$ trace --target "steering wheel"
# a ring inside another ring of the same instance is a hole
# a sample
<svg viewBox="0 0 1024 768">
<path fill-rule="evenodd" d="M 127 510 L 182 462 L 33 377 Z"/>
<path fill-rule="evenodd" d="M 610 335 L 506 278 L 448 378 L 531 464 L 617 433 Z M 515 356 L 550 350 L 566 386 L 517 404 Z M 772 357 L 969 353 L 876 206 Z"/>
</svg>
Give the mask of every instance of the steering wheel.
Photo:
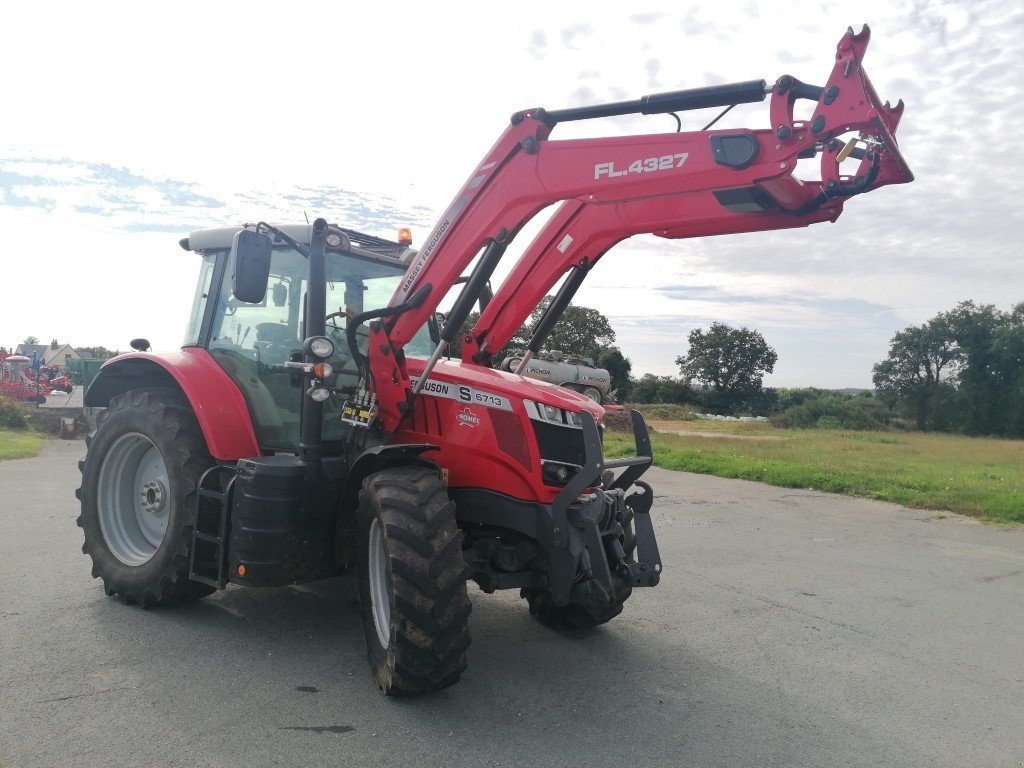
<svg viewBox="0 0 1024 768">
<path fill-rule="evenodd" d="M 348 313 L 344 311 L 338 311 L 327 314 L 325 318 L 325 324 L 329 324 L 334 328 L 340 331 L 345 329 L 336 322 L 330 322 L 339 318 L 345 318 L 347 322 L 349 317 Z"/>
<path fill-rule="evenodd" d="M 338 319 L 342 318 L 346 321 L 350 320 L 350 314 L 344 311 L 339 311 L 326 314 L 325 321 L 328 334 L 335 343 L 335 358 L 336 362 L 332 362 L 336 374 L 358 375 L 358 368 L 350 365 L 351 361 L 345 330 L 347 323 L 344 327 L 338 324 Z"/>
</svg>

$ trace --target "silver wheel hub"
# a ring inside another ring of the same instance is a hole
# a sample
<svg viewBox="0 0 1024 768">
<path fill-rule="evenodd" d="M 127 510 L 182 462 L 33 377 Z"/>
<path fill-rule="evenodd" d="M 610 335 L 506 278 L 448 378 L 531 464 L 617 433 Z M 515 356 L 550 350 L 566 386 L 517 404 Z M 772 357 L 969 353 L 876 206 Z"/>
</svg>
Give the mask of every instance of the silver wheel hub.
<svg viewBox="0 0 1024 768">
<path fill-rule="evenodd" d="M 165 492 L 163 485 L 158 481 L 152 480 L 143 484 L 140 494 L 141 502 L 144 511 L 151 514 L 157 514 L 163 510 Z"/>
<path fill-rule="evenodd" d="M 372 612 L 378 639 L 382 647 L 388 649 L 390 642 L 391 607 L 388 580 L 387 556 L 384 546 L 384 535 L 378 520 L 374 519 L 371 524 L 369 533 L 368 556 L 369 586 Z"/>
<path fill-rule="evenodd" d="M 112 555 L 126 565 L 139 566 L 150 560 L 157 552 L 166 535 L 170 508 L 170 498 L 168 474 L 162 455 L 150 439 L 139 433 L 126 433 L 115 440 L 103 458 L 98 477 L 97 496 L 98 516 L 102 535 Z"/>
</svg>

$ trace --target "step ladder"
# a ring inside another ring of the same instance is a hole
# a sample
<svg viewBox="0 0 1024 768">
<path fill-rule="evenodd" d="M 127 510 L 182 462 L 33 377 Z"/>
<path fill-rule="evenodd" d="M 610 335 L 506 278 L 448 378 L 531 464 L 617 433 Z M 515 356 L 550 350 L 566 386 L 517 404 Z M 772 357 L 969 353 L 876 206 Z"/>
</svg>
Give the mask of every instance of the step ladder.
<svg viewBox="0 0 1024 768">
<path fill-rule="evenodd" d="M 233 466 L 217 465 L 204 472 L 199 481 L 193 517 L 193 529 L 189 576 L 192 580 L 222 589 L 227 585 L 226 552 L 232 493 L 236 477 Z"/>
</svg>

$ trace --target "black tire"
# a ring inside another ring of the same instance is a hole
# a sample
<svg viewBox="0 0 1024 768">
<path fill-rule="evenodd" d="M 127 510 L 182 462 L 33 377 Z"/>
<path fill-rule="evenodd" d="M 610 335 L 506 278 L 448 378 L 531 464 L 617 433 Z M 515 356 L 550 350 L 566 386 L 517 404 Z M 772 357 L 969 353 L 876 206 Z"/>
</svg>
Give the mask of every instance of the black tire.
<svg viewBox="0 0 1024 768">
<path fill-rule="evenodd" d="M 527 600 L 531 616 L 547 627 L 560 631 L 584 630 L 593 628 L 609 621 L 621 613 L 625 602 L 631 594 L 631 589 L 624 590 L 612 605 L 600 608 L 578 605 L 558 606 L 552 601 L 550 589 L 523 588 L 520 596 Z M 620 522 L 624 532 L 620 540 L 628 563 L 632 563 L 636 544 L 635 532 L 632 523 L 634 516 L 633 511 L 627 507 Z"/>
<path fill-rule="evenodd" d="M 626 597 L 608 607 L 600 608 L 578 605 L 558 606 L 553 601 L 549 590 L 523 588 L 520 595 L 528 601 L 530 614 L 543 625 L 558 631 L 566 631 L 590 629 L 610 621 L 622 612 Z"/>
<path fill-rule="evenodd" d="M 580 393 L 585 396 L 601 405 L 603 402 L 603 393 L 597 387 L 581 387 Z"/>
<path fill-rule="evenodd" d="M 470 642 L 468 623 L 471 607 L 465 584 L 469 570 L 462 553 L 463 534 L 456 525 L 454 504 L 449 500 L 444 483 L 433 468 L 416 465 L 383 469 L 364 479 L 359 499 L 359 588 L 363 626 L 369 663 L 377 684 L 388 695 L 410 695 L 440 689 L 457 682 L 466 666 L 466 651 Z M 371 591 L 371 532 L 376 525 L 383 553 L 376 556 L 386 577 L 380 589 L 386 590 L 389 610 L 388 643 L 383 645 L 377 629 Z"/>
<path fill-rule="evenodd" d="M 79 465 L 82 475 L 82 486 L 75 492 L 81 503 L 81 513 L 77 520 L 84 533 L 83 551 L 92 558 L 92 577 L 102 579 L 107 596 L 117 595 L 123 603 L 147 607 L 159 604 L 191 602 L 211 594 L 214 588 L 188 580 L 189 558 L 192 541 L 192 519 L 198 482 L 203 472 L 213 464 L 194 414 L 178 393 L 171 390 L 132 390 L 112 398 L 107 409 L 99 418 L 96 431 L 87 439 L 87 456 Z M 118 439 L 133 433 L 144 435 L 159 452 L 167 472 L 167 521 L 163 537 L 150 559 L 140 564 L 128 564 L 114 554 L 101 528 L 98 490 L 101 469 L 110 449 Z"/>
</svg>

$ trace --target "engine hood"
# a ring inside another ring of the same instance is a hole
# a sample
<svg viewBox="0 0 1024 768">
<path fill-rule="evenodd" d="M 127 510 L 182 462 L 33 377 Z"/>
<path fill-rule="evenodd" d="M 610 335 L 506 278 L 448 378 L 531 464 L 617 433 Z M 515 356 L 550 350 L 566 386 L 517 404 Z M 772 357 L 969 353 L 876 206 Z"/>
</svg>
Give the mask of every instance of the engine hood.
<svg viewBox="0 0 1024 768">
<path fill-rule="evenodd" d="M 430 381 L 439 381 L 451 384 L 465 384 L 486 393 L 498 394 L 516 400 L 526 399 L 559 407 L 572 412 L 588 411 L 599 424 L 604 421 L 605 411 L 602 405 L 580 394 L 566 388 L 511 373 L 453 360 L 441 360 L 430 374 Z M 425 360 L 409 358 L 406 363 L 410 376 L 417 378 L 425 366 Z"/>
</svg>

